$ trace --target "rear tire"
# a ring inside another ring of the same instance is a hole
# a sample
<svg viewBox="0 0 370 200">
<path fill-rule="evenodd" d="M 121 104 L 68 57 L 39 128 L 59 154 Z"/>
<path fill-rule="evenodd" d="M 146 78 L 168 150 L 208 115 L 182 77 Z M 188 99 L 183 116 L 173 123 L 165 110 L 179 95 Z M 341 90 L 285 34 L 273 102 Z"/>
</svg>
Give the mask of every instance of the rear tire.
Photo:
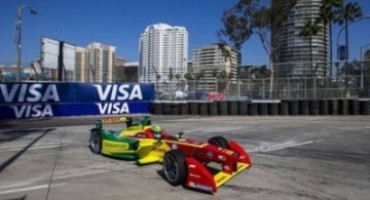
<svg viewBox="0 0 370 200">
<path fill-rule="evenodd" d="M 183 184 L 186 178 L 186 169 L 185 156 L 181 151 L 177 150 L 173 150 L 166 153 L 163 159 L 163 171 L 167 182 L 174 186 L 178 185 Z"/>
<path fill-rule="evenodd" d="M 222 136 L 217 136 L 210 138 L 208 141 L 208 143 L 222 148 L 228 149 L 229 147 L 229 145 L 227 139 L 226 139 Z"/>
<path fill-rule="evenodd" d="M 100 154 L 101 153 L 102 145 L 102 139 L 101 132 L 98 130 L 95 129 L 91 131 L 90 136 L 90 148 L 92 152 L 96 154 Z"/>
</svg>

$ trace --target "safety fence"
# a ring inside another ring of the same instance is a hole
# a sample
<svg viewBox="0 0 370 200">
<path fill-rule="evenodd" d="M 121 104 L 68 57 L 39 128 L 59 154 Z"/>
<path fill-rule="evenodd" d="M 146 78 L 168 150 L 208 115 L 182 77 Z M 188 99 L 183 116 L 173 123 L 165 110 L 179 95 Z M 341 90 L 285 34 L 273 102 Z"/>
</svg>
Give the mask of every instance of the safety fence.
<svg viewBox="0 0 370 200">
<path fill-rule="evenodd" d="M 272 80 L 268 78 L 260 79 L 235 79 L 227 81 L 213 80 L 192 80 L 162 84 L 156 84 L 156 92 L 157 100 L 241 100 L 264 99 L 287 99 L 291 100 L 306 99 L 357 98 L 370 98 L 370 76 L 341 76 L 339 77 L 307 77 L 285 78 L 276 78 Z M 222 84 L 223 89 L 219 90 Z"/>
</svg>

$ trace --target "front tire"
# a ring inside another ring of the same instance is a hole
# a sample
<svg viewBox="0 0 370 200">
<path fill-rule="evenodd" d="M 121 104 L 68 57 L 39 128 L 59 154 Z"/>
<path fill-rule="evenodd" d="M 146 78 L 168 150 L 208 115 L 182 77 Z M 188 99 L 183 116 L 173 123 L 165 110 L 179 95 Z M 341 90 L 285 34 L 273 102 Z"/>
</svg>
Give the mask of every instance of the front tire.
<svg viewBox="0 0 370 200">
<path fill-rule="evenodd" d="M 92 152 L 96 154 L 100 154 L 101 153 L 102 145 L 102 139 L 101 132 L 98 130 L 95 129 L 91 131 L 90 136 L 90 148 Z"/>
<path fill-rule="evenodd" d="M 208 143 L 222 148 L 229 149 L 229 145 L 227 139 L 226 139 L 222 136 L 217 136 L 210 138 L 208 141 Z"/>
<path fill-rule="evenodd" d="M 174 186 L 178 185 L 183 184 L 186 178 L 186 169 L 185 156 L 181 151 L 177 150 L 173 150 L 166 153 L 163 160 L 163 171 L 167 182 Z"/>
</svg>

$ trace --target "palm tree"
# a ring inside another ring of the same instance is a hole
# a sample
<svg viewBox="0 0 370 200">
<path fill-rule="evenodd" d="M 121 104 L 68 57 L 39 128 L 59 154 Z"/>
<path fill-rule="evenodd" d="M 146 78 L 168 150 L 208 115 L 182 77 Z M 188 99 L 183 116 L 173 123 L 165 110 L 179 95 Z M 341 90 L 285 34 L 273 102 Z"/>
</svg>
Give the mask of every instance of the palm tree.
<svg viewBox="0 0 370 200">
<path fill-rule="evenodd" d="M 349 57 L 349 35 L 348 28 L 349 22 L 355 21 L 356 20 L 362 17 L 363 15 L 361 6 L 356 2 L 357 3 L 352 3 L 342 4 L 342 8 L 338 11 L 335 14 L 335 22 L 336 22 L 340 25 L 344 25 L 345 29 L 345 37 L 346 45 L 345 43 L 346 49 L 345 53 L 346 59 L 347 61 Z M 345 72 L 346 74 L 346 69 Z"/>
<path fill-rule="evenodd" d="M 315 23 L 319 24 L 323 22 L 324 30 L 324 41 L 326 42 L 327 40 L 327 27 L 329 24 L 329 42 L 330 48 L 329 46 L 330 52 L 330 59 L 329 57 L 330 62 L 329 75 L 332 76 L 332 26 L 332 21 L 334 21 L 335 17 L 335 13 L 339 11 L 337 10 L 340 9 L 343 4 L 343 0 L 323 0 L 322 4 L 320 8 L 320 13 L 318 18 L 317 18 Z M 328 53 L 327 46 L 325 43 L 325 53 Z"/>
<path fill-rule="evenodd" d="M 311 20 L 307 20 L 301 30 L 299 34 L 301 36 L 309 39 L 309 44 L 310 58 L 311 74 L 312 77 L 313 73 L 313 69 L 312 64 L 313 66 L 312 51 L 312 36 L 317 35 L 320 29 L 320 28 L 317 24 L 312 22 Z"/>
</svg>

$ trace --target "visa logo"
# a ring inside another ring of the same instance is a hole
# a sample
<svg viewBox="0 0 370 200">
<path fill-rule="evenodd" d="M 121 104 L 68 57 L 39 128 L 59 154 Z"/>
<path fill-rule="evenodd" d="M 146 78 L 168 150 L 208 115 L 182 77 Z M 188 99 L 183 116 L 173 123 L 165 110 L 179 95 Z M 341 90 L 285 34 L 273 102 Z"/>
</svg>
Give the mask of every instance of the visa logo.
<svg viewBox="0 0 370 200">
<path fill-rule="evenodd" d="M 143 98 L 141 89 L 139 84 L 134 84 L 131 89 L 129 84 L 118 85 L 116 84 L 109 84 L 103 87 L 103 85 L 99 85 L 95 84 L 97 85 L 93 85 L 97 90 L 99 97 L 101 101 L 105 101 L 109 100 L 114 101 L 137 100 L 142 100 Z"/>
<path fill-rule="evenodd" d="M 38 102 L 48 102 L 52 101 L 55 102 L 59 102 L 60 100 L 57 90 L 56 85 L 54 84 L 42 84 L 36 83 L 38 84 L 12 84 L 10 88 L 8 88 L 6 84 L 0 84 L 1 95 L 3 98 L 4 102 L 8 103 L 25 102 L 31 102 L 29 103 Z"/>
</svg>

